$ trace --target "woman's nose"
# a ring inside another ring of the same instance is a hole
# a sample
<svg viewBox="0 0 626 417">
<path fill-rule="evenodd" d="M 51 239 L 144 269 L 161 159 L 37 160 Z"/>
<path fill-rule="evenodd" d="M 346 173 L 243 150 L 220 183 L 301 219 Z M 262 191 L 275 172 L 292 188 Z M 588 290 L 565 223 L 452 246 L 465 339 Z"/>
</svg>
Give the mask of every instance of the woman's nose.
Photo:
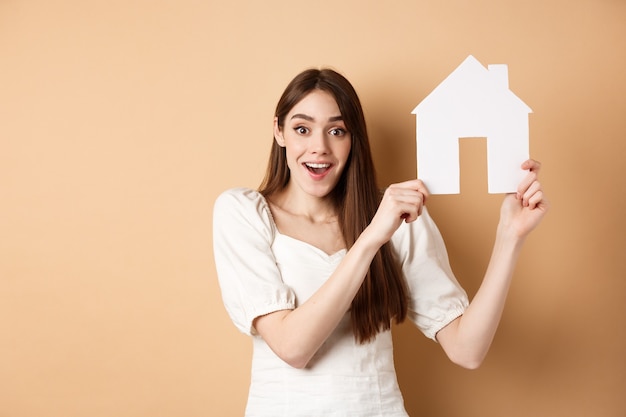
<svg viewBox="0 0 626 417">
<path fill-rule="evenodd" d="M 324 132 L 317 132 L 312 135 L 309 147 L 312 153 L 326 153 L 328 150 L 328 141 L 326 136 Z"/>
</svg>

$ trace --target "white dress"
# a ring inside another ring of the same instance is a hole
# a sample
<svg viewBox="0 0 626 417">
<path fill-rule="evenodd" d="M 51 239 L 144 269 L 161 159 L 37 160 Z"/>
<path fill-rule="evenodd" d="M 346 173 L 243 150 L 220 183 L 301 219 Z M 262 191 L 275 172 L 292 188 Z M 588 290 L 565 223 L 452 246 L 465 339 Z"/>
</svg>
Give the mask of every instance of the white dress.
<svg viewBox="0 0 626 417">
<path fill-rule="evenodd" d="M 226 191 L 217 198 L 214 208 L 214 254 L 223 301 L 231 318 L 240 331 L 253 337 L 253 360 L 246 416 L 253 417 L 335 416 L 384 417 L 407 416 L 395 374 L 391 331 L 381 332 L 371 343 L 361 344 L 355 342 L 348 313 L 334 332 L 318 351 L 305 369 L 294 369 L 276 356 L 251 325 L 255 318 L 274 311 L 294 308 L 308 299 L 334 271 L 345 255 L 345 249 L 330 256 L 314 246 L 282 234 L 277 230 L 266 200 L 256 190 L 237 188 Z M 410 293 L 408 318 L 428 337 L 434 339 L 438 331 L 463 313 L 468 304 L 467 295 L 452 274 L 442 236 L 425 209 L 417 221 L 402 225 L 392 237 L 392 246 L 402 264 L 403 271 Z"/>
</svg>

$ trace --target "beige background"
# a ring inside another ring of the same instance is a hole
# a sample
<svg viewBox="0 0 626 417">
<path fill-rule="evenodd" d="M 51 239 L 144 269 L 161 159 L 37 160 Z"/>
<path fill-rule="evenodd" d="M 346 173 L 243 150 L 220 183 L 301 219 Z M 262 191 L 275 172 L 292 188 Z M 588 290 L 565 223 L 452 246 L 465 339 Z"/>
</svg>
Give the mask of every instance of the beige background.
<svg viewBox="0 0 626 417">
<path fill-rule="evenodd" d="M 581 416 L 614 417 L 626 415 L 626 378 L 625 189 L 623 180 L 626 124 L 626 3 L 622 0 L 324 1 L 69 1 L 1 0 L 0 5 L 0 417 L 145 416 L 237 416 L 243 413 L 249 375 L 251 343 L 232 326 L 220 301 L 212 256 L 211 229 L 212 203 L 219 192 L 231 186 L 258 186 L 270 147 L 273 108 L 284 86 L 297 72 L 311 66 L 330 65 L 347 75 L 361 95 L 370 127 L 381 186 L 416 175 L 413 108 L 470 53 L 484 64 L 508 63 L 511 89 L 534 110 L 530 118 L 531 154 L 544 163 L 543 180 L 554 207 L 525 247 L 498 336 L 482 369 L 467 372 L 447 362 L 441 350 L 409 324 L 396 328 L 396 363 L 408 410 L 414 416 L 449 417 Z M 485 140 L 462 141 L 462 195 L 433 197 L 429 206 L 446 239 L 454 270 L 470 293 L 475 291 L 488 258 L 501 195 L 486 195 Z"/>
</svg>

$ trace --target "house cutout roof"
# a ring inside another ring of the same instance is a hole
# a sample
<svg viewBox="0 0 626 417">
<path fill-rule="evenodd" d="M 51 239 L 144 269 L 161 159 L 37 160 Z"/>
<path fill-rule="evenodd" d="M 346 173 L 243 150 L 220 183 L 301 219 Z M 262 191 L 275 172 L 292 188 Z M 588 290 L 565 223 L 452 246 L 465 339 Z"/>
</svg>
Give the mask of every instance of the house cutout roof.
<svg viewBox="0 0 626 417">
<path fill-rule="evenodd" d="M 487 69 L 475 58 L 470 55 L 421 102 L 411 112 L 416 115 L 417 129 L 418 165 L 419 175 L 433 194 L 454 194 L 460 192 L 459 179 L 458 139 L 464 137 L 488 137 L 489 193 L 514 192 L 524 173 L 519 167 L 524 160 L 528 158 L 528 114 L 533 111 L 508 88 L 508 69 L 506 65 L 489 65 Z"/>
<path fill-rule="evenodd" d="M 411 113 L 416 114 L 421 110 L 430 109 L 442 106 L 452 106 L 466 109 L 470 106 L 477 108 L 487 108 L 504 105 L 509 106 L 516 110 L 532 113 L 531 109 L 509 89 L 507 64 L 492 64 L 485 68 L 474 56 L 470 55 L 423 100 L 415 108 Z"/>
</svg>

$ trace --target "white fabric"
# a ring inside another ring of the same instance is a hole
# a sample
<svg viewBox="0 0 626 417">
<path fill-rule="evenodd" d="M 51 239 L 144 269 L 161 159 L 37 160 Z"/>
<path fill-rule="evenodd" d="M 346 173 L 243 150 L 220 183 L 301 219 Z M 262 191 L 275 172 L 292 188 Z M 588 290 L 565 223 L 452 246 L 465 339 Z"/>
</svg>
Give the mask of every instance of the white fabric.
<svg viewBox="0 0 626 417">
<path fill-rule="evenodd" d="M 304 370 L 292 368 L 276 356 L 254 329 L 252 323 L 256 317 L 283 309 L 292 309 L 307 300 L 332 273 L 345 255 L 345 249 L 330 256 L 314 246 L 282 234 L 276 229 L 267 201 L 256 191 L 244 188 L 227 190 L 217 198 L 214 208 L 214 254 L 223 301 L 232 320 L 241 331 L 253 336 L 253 353 L 252 374 L 246 416 L 290 417 L 299 416 L 407 416 L 395 375 L 391 331 L 380 333 L 374 341 L 363 345 L 355 342 L 348 313 Z M 427 337 L 434 339 L 437 331 L 462 314 L 468 304 L 468 298 L 451 271 L 442 237 L 425 209 L 418 220 L 410 224 L 403 224 L 394 235 L 391 242 L 402 267 L 410 292 L 409 317 Z"/>
</svg>

